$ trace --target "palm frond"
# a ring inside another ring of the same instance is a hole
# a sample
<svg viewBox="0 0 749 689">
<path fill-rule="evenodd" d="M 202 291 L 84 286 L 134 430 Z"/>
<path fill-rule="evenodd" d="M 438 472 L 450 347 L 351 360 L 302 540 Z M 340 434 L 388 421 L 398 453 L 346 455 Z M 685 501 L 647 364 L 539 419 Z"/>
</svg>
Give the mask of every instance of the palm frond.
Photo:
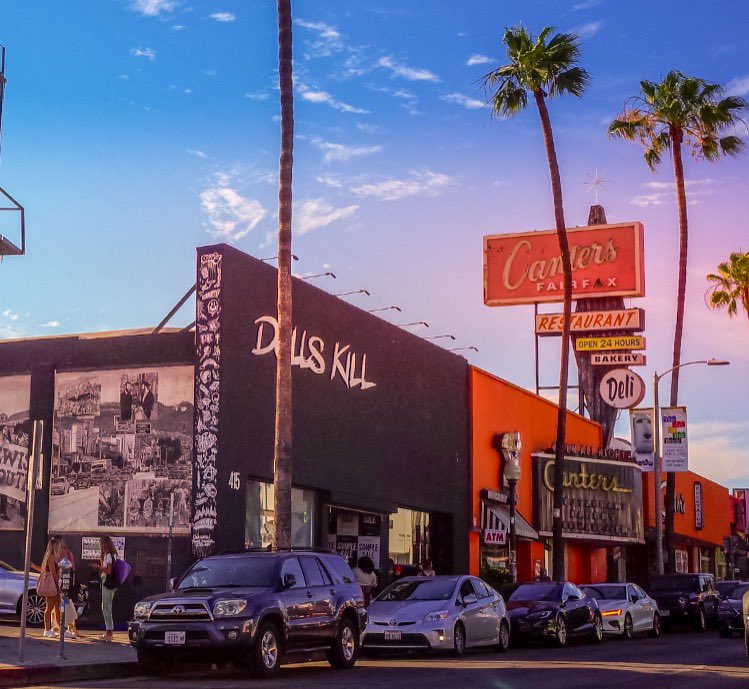
<svg viewBox="0 0 749 689">
<path fill-rule="evenodd" d="M 556 75 L 552 80 L 549 89 L 549 96 L 553 97 L 565 94 L 570 94 L 579 97 L 582 95 L 591 78 L 590 74 L 583 68 L 576 66 Z"/>
</svg>

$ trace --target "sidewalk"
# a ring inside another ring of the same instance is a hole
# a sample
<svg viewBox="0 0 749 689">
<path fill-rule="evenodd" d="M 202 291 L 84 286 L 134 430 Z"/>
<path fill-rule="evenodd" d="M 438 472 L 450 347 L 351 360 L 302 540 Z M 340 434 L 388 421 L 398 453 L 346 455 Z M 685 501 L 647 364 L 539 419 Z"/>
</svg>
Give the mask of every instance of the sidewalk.
<svg viewBox="0 0 749 689">
<path fill-rule="evenodd" d="M 66 640 L 64 647 L 65 659 L 57 658 L 59 639 L 46 639 L 42 637 L 42 630 L 38 628 L 28 629 L 25 643 L 23 664 L 18 661 L 18 642 L 20 630 L 18 625 L 0 623 L 0 688 L 80 680 L 119 677 L 138 674 L 135 650 L 130 646 L 126 632 L 115 632 L 113 642 L 109 643 L 95 640 L 102 633 L 90 630 L 83 631 L 84 637 L 78 641 Z"/>
</svg>

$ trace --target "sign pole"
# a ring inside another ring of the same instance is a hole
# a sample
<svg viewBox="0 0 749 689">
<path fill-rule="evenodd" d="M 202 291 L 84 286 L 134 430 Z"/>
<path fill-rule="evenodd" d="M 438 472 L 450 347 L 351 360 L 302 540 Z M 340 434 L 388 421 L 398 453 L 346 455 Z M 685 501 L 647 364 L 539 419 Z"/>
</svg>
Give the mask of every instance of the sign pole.
<svg viewBox="0 0 749 689">
<path fill-rule="evenodd" d="M 32 427 L 32 450 L 29 457 L 29 465 L 27 471 L 27 506 L 24 561 L 24 573 L 21 609 L 21 623 L 18 654 L 20 663 L 24 661 L 24 650 L 27 622 L 29 575 L 30 571 L 31 545 L 33 529 L 34 513 L 34 503 L 37 480 L 37 474 L 41 472 L 40 463 L 44 422 L 40 420 L 34 420 Z"/>
<path fill-rule="evenodd" d="M 172 576 L 172 554 L 173 532 L 174 502 L 174 492 L 171 492 L 170 497 L 169 527 L 168 538 L 167 563 L 167 590 L 170 590 L 170 584 Z"/>
<path fill-rule="evenodd" d="M 663 519 L 661 502 L 662 460 L 660 449 L 660 427 L 659 394 L 658 390 L 659 380 L 657 372 L 654 372 L 653 384 L 654 390 L 654 478 L 655 489 L 654 491 L 655 499 L 656 563 L 656 571 L 658 575 L 664 575 L 663 540 Z"/>
</svg>

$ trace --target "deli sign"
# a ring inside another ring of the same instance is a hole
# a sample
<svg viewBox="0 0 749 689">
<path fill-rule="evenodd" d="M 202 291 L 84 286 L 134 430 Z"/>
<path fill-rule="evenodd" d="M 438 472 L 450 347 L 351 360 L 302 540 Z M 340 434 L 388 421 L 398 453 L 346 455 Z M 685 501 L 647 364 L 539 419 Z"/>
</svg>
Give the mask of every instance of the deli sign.
<svg viewBox="0 0 749 689">
<path fill-rule="evenodd" d="M 637 406 L 642 400 L 645 394 L 645 384 L 640 376 L 626 368 L 618 368 L 606 373 L 601 380 L 599 387 L 599 393 L 602 399 L 607 405 L 619 409 L 627 409 Z"/>
<path fill-rule="evenodd" d="M 556 231 L 547 231 L 484 236 L 484 304 L 496 306 L 563 301 L 563 276 L 560 252 Z M 617 296 L 640 297 L 645 295 L 643 226 L 637 222 L 620 224 L 589 226 L 567 230 L 570 248 L 573 284 L 573 298 Z"/>
</svg>

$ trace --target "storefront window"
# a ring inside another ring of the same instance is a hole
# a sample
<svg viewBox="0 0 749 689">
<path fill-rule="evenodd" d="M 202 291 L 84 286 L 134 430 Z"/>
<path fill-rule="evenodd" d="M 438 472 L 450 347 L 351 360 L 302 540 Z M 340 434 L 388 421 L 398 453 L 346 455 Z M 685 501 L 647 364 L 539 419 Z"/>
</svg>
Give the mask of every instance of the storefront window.
<svg viewBox="0 0 749 689">
<path fill-rule="evenodd" d="M 431 553 L 429 531 L 430 519 L 428 513 L 411 510 L 400 507 L 397 512 L 390 516 L 389 538 L 390 556 L 396 564 L 417 564 L 431 558 Z"/>
<path fill-rule="evenodd" d="M 688 564 L 688 551 L 684 550 L 675 550 L 675 569 L 676 573 L 688 573 L 689 569 Z"/>
<path fill-rule="evenodd" d="M 264 548 L 271 545 L 274 519 L 274 484 L 256 481 L 247 481 L 246 510 L 245 543 L 247 548 Z M 314 515 L 315 495 L 314 491 L 296 488 L 292 488 L 292 507 L 291 538 L 293 546 L 304 547 L 314 547 L 315 523 Z"/>
</svg>

